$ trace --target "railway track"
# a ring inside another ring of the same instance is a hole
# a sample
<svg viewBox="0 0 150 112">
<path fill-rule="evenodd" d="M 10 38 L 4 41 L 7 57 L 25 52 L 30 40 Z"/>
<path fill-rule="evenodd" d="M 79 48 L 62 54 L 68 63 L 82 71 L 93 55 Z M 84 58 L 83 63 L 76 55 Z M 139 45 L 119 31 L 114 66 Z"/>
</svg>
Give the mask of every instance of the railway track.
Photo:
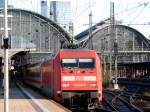
<svg viewBox="0 0 150 112">
<path fill-rule="evenodd" d="M 134 107 L 136 105 L 138 107 L 142 110 L 145 111 L 150 111 L 150 97 L 148 96 L 146 96 L 144 95 L 145 87 L 143 87 L 141 88 L 140 86 L 139 89 L 136 91 L 136 93 L 131 96 L 130 97 L 130 102 Z M 138 88 L 138 87 L 136 87 L 134 88 Z"/>
<path fill-rule="evenodd" d="M 123 95 L 127 94 L 127 92 L 123 92 L 125 91 L 119 93 L 119 92 L 106 91 L 105 90 L 103 94 L 104 96 L 104 105 L 103 103 L 104 110 L 110 111 L 121 112 L 136 112 L 134 111 L 138 112 L 142 112 L 142 110 L 141 110 L 131 103 L 130 100 L 131 98 L 130 97 L 128 98 L 125 96 Z"/>
<path fill-rule="evenodd" d="M 116 107 L 115 109 L 114 107 L 111 103 L 110 100 L 111 102 L 114 96 L 110 94 L 108 94 L 104 92 L 103 95 L 108 97 L 104 97 L 103 104 L 103 110 L 106 111 L 110 112 L 113 111 L 117 111 Z"/>
</svg>

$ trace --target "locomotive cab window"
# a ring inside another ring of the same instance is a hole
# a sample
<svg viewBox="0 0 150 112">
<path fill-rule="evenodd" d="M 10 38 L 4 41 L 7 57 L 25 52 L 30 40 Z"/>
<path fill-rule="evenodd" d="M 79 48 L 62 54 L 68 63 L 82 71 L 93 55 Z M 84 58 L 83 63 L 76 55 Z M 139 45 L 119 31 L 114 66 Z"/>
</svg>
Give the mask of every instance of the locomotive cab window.
<svg viewBox="0 0 150 112">
<path fill-rule="evenodd" d="M 62 65 L 64 69 L 73 69 L 78 67 L 78 64 L 77 59 L 62 59 Z"/>
<path fill-rule="evenodd" d="M 94 67 L 94 59 L 62 59 L 62 65 L 63 69 L 93 69 Z"/>
<path fill-rule="evenodd" d="M 92 59 L 79 59 L 79 68 L 82 69 L 90 69 L 94 68 L 94 60 Z"/>
</svg>

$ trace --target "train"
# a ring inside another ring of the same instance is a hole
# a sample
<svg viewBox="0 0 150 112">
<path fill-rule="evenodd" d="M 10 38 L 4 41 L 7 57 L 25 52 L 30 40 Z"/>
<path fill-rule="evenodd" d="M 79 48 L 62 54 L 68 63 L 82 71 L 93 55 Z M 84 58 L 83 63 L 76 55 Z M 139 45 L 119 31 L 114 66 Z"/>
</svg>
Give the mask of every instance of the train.
<svg viewBox="0 0 150 112">
<path fill-rule="evenodd" d="M 24 82 L 29 85 L 34 87 L 40 89 L 40 91 L 56 101 L 73 108 L 74 107 L 83 107 L 88 109 L 99 108 L 101 104 L 102 100 L 102 92 L 101 63 L 99 57 L 96 52 L 97 51 L 85 49 L 62 49 L 45 61 L 44 62 L 26 66 L 26 69 L 24 73 Z"/>
</svg>

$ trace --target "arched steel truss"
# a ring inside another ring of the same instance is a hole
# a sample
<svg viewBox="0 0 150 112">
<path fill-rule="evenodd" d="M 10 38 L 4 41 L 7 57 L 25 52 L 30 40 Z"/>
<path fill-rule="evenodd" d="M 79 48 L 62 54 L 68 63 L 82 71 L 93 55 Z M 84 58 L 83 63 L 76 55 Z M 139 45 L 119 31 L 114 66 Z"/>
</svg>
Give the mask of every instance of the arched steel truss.
<svg viewBox="0 0 150 112">
<path fill-rule="evenodd" d="M 149 56 L 150 52 L 150 41 L 144 37 L 141 33 L 134 29 L 130 27 L 122 25 L 116 25 L 116 30 L 115 35 L 117 36 L 118 50 L 118 62 L 122 63 L 131 62 L 144 62 L 150 60 Z M 110 54 L 112 57 L 114 54 L 114 40 L 111 35 L 111 26 L 107 24 L 107 25 L 101 27 L 99 26 L 93 30 L 92 34 L 92 38 L 90 38 L 89 40 L 88 29 L 86 34 L 85 32 L 83 37 L 81 34 L 80 38 L 78 37 L 76 38 L 80 41 L 77 43 L 79 43 L 81 47 L 85 47 L 90 48 L 90 40 L 92 39 L 93 45 L 93 49 L 103 56 L 108 57 L 104 60 L 108 60 L 105 62 L 109 63 L 109 58 Z"/>
<path fill-rule="evenodd" d="M 135 63 L 146 62 L 150 62 L 150 40 L 149 40 L 142 35 L 141 33 L 134 29 L 130 27 L 122 25 L 115 25 L 115 36 L 117 37 L 118 51 L 117 57 L 118 73 L 119 75 L 119 70 L 124 69 L 126 69 L 121 65 L 128 63 Z M 92 35 L 89 39 L 89 33 L 88 29 L 77 36 L 74 38 L 78 40 L 77 44 L 78 43 L 80 47 L 84 47 L 91 48 L 91 41 L 93 44 L 92 46 L 94 50 L 96 50 L 99 55 L 101 59 L 101 62 L 103 66 L 103 74 L 110 74 L 105 76 L 111 77 L 115 75 L 115 60 L 116 56 L 114 52 L 114 41 L 115 39 L 113 38 L 110 24 L 103 22 L 102 22 L 98 24 L 100 25 L 96 25 L 91 28 L 92 30 Z"/>
<path fill-rule="evenodd" d="M 11 46 L 11 49 L 9 49 L 9 56 L 12 61 L 13 62 L 11 62 L 13 66 L 20 66 L 32 63 L 37 63 L 49 58 L 49 57 L 51 53 L 56 52 L 61 48 L 65 47 L 69 43 L 71 39 L 68 33 L 66 32 L 56 23 L 45 17 L 37 13 L 21 9 L 8 9 L 8 19 L 8 24 L 9 32 L 8 30 L 9 38 L 9 42 Z M 4 20 L 3 11 L 4 10 L 0 9 L 0 38 L 1 36 L 0 42 L 1 46 L 3 45 L 4 31 Z M 0 48 L 0 57 L 4 57 L 4 53 L 2 48 Z"/>
<path fill-rule="evenodd" d="M 47 18 L 37 13 L 25 10 L 19 9 L 9 9 L 8 12 L 8 14 L 12 16 L 8 18 L 8 22 L 9 32 L 8 30 L 11 46 L 11 50 L 16 51 L 29 51 L 27 50 L 34 52 L 52 52 L 56 51 L 61 48 L 65 46 L 70 40 L 70 36 L 59 26 L 54 22 Z M 2 39 L 4 36 L 4 32 L 3 28 L 4 24 L 4 20 L 2 16 L 0 18 L 0 25 L 1 31 L 0 29 L 1 45 L 2 43 Z M 0 10 L 0 15 L 3 15 L 3 10 Z"/>
</svg>

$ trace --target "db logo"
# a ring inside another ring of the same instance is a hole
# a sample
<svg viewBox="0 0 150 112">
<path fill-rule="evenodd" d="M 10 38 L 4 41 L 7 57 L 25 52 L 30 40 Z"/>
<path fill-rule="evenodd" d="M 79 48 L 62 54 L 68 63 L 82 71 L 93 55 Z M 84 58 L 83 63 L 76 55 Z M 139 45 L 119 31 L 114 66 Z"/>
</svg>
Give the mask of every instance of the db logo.
<svg viewBox="0 0 150 112">
<path fill-rule="evenodd" d="M 77 73 L 80 73 L 80 71 L 77 71 Z"/>
</svg>

